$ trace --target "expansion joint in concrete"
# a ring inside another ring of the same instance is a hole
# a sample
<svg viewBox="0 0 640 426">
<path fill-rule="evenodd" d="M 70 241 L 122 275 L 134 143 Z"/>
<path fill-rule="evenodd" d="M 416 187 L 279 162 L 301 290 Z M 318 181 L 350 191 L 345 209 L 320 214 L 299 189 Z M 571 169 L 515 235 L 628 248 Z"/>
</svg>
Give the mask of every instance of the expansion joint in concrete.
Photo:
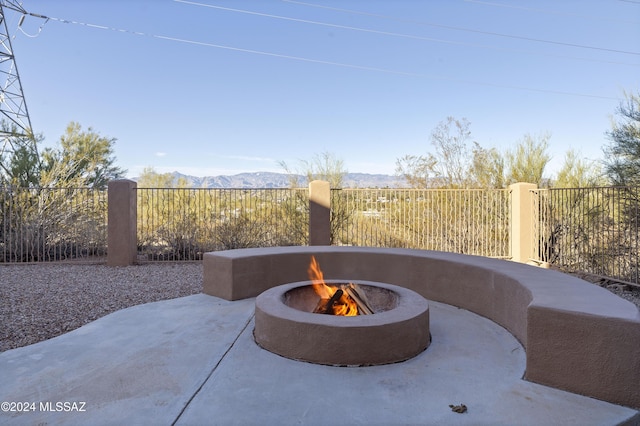
<svg viewBox="0 0 640 426">
<path fill-rule="evenodd" d="M 207 375 L 200 385 L 190 397 L 182 409 L 178 414 L 175 419 L 170 425 L 175 426 L 191 403 L 200 392 L 209 380 L 225 358 L 233 348 L 240 337 L 245 331 L 251 322 L 255 315 L 254 312 L 248 319 L 242 328 L 233 341 L 211 370 Z"/>
</svg>

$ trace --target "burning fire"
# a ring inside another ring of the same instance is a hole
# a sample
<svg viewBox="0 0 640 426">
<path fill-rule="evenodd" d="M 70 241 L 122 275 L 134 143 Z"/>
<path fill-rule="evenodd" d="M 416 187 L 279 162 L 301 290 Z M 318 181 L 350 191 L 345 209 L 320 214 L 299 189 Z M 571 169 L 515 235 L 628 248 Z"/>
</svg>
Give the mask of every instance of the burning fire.
<svg viewBox="0 0 640 426">
<path fill-rule="evenodd" d="M 323 274 L 316 259 L 312 256 L 308 271 L 309 277 L 312 282 L 313 289 L 320 298 L 320 301 L 314 311 L 316 313 L 322 313 L 339 316 L 353 316 L 365 314 L 372 314 L 373 312 L 369 307 L 364 294 L 359 290 L 357 285 L 350 283 L 346 285 L 334 286 L 327 285 L 323 278 Z"/>
</svg>

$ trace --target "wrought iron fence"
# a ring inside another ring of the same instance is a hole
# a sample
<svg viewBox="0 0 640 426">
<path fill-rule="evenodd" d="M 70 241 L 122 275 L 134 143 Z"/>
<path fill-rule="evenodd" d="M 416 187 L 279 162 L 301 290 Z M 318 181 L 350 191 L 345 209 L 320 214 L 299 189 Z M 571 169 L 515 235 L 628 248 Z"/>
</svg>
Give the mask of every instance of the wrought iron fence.
<svg viewBox="0 0 640 426">
<path fill-rule="evenodd" d="M 332 191 L 332 214 L 337 217 L 332 227 L 334 235 L 332 244 L 367 246 L 416 248 L 504 258 L 510 258 L 510 190 L 486 190 L 464 189 L 453 190 L 431 189 L 345 189 Z"/>
<path fill-rule="evenodd" d="M 167 189 L 137 188 L 137 220 L 139 261 L 200 260 L 204 252 L 237 248 L 308 244 L 308 193 L 306 189 Z M 364 246 L 420 248 L 503 258 L 510 258 L 511 226 L 511 196 L 508 190 L 332 189 L 332 244 Z M 532 260 L 548 263 L 567 271 L 580 271 L 637 284 L 640 243 L 638 223 L 640 215 L 640 188 L 636 187 L 606 188 L 540 189 L 533 191 L 534 236 L 531 252 Z M 107 192 L 84 188 L 0 188 L 0 262 L 33 262 L 104 257 L 107 250 Z"/>
<path fill-rule="evenodd" d="M 199 260 L 204 252 L 237 248 L 308 244 L 308 191 L 304 189 L 199 189 L 137 188 L 138 260 L 143 261 L 184 260 Z M 509 258 L 509 190 L 494 190 L 345 189 L 332 191 L 332 244 L 419 248 Z M 30 262 L 105 256 L 107 247 L 107 192 L 73 188 L 39 189 L 14 189 L 2 191 L 0 250 L 3 262 Z"/>
<path fill-rule="evenodd" d="M 308 192 L 302 189 L 197 189 L 137 188 L 137 222 L 139 260 L 146 261 L 179 260 L 199 260 L 205 252 L 210 251 L 243 248 L 308 244 Z"/>
<path fill-rule="evenodd" d="M 636 284 L 640 283 L 638 270 L 639 262 L 640 239 L 638 222 L 640 217 L 640 187 L 597 187 L 599 188 L 542 189 L 534 191 L 534 210 L 536 229 L 532 258 L 541 262 L 546 262 L 569 272 L 583 272 Z"/>
<path fill-rule="evenodd" d="M 0 188 L 0 262 L 34 262 L 58 260 L 95 258 L 106 254 L 107 240 L 107 192 L 83 188 Z"/>
<path fill-rule="evenodd" d="M 198 260 L 207 251 L 241 248 L 308 244 L 308 194 L 306 189 L 167 189 L 138 188 L 138 239 L 140 260 Z M 332 191 L 331 235 L 333 244 L 367 246 L 419 248 L 509 258 L 509 190 L 472 190 L 344 189 Z"/>
</svg>

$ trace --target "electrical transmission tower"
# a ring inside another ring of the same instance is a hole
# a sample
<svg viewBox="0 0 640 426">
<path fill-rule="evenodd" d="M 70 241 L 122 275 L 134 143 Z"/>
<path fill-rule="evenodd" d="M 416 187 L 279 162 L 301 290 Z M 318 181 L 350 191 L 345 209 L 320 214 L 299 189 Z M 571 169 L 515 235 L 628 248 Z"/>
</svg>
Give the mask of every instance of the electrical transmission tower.
<svg viewBox="0 0 640 426">
<path fill-rule="evenodd" d="M 4 169 L 3 163 L 7 160 L 6 154 L 11 155 L 20 148 L 25 148 L 31 153 L 37 155 L 37 150 L 25 99 L 12 47 L 4 10 L 9 9 L 22 14 L 21 22 L 28 13 L 17 0 L 0 0 L 0 135 L 0 165 Z"/>
</svg>

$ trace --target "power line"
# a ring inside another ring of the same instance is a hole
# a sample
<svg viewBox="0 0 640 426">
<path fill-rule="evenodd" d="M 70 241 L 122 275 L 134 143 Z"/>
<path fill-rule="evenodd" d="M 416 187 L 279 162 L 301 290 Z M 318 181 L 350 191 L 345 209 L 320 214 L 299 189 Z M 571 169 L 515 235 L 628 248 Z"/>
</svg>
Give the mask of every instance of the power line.
<svg viewBox="0 0 640 426">
<path fill-rule="evenodd" d="M 371 33 L 382 35 L 406 38 L 433 42 L 450 44 L 512 52 L 531 54 L 568 59 L 577 59 L 587 61 L 605 63 L 610 63 L 619 65 L 640 66 L 640 64 L 634 64 L 615 61 L 609 61 L 590 58 L 574 57 L 545 53 L 526 51 L 518 49 L 512 49 L 486 45 L 433 38 L 401 33 L 383 31 L 343 25 L 308 20 L 264 13 L 240 9 L 231 8 L 185 0 L 173 0 L 176 2 L 233 12 L 284 20 L 302 23 L 329 27 Z M 295 1 L 291 3 L 301 3 Z M 311 5 L 306 2 L 305 5 Z"/>
<path fill-rule="evenodd" d="M 175 2 L 226 11 L 251 15 L 301 23 L 362 32 L 424 41 L 456 45 L 510 52 L 530 54 L 565 59 L 572 59 L 592 62 L 631 66 L 640 66 L 640 64 L 581 57 L 529 51 L 519 49 L 515 49 L 465 42 L 441 39 L 401 33 L 384 31 L 343 25 L 277 15 L 270 14 L 242 9 L 238 9 L 208 4 L 185 0 L 174 0 Z"/>
<path fill-rule="evenodd" d="M 506 8 L 526 11 L 560 16 L 575 17 L 582 19 L 604 21 L 612 21 L 636 24 L 638 23 L 637 21 L 625 20 L 613 18 L 587 16 L 576 14 L 560 12 L 514 5 L 512 4 L 508 4 L 498 3 L 480 0 L 464 0 L 465 2 L 488 6 Z M 626 1 L 635 2 L 630 0 L 619 0 L 622 1 Z"/>
<path fill-rule="evenodd" d="M 619 100 L 618 98 L 612 97 L 581 93 L 529 87 L 459 79 L 449 77 L 368 66 L 303 57 L 237 47 L 182 38 L 141 32 L 101 25 L 40 15 L 41 18 L 67 24 L 79 25 L 85 27 L 153 38 L 162 40 L 232 51 L 264 56 L 310 63 L 362 70 L 397 75 L 435 80 L 448 81 L 467 84 L 533 92 L 569 96 L 609 100 Z"/>
<path fill-rule="evenodd" d="M 289 3 L 318 8 L 337 11 L 346 13 L 363 15 L 417 24 L 453 30 L 493 36 L 527 41 L 548 44 L 584 49 L 631 55 L 640 56 L 640 52 L 637 52 L 601 47 L 543 39 L 500 33 L 446 25 L 433 23 L 429 22 L 412 20 L 365 12 L 350 9 L 346 9 L 321 5 L 293 0 L 281 0 Z M 192 3 L 184 0 L 173 0 L 177 2 Z M 201 4 L 205 7 L 210 5 Z"/>
</svg>

